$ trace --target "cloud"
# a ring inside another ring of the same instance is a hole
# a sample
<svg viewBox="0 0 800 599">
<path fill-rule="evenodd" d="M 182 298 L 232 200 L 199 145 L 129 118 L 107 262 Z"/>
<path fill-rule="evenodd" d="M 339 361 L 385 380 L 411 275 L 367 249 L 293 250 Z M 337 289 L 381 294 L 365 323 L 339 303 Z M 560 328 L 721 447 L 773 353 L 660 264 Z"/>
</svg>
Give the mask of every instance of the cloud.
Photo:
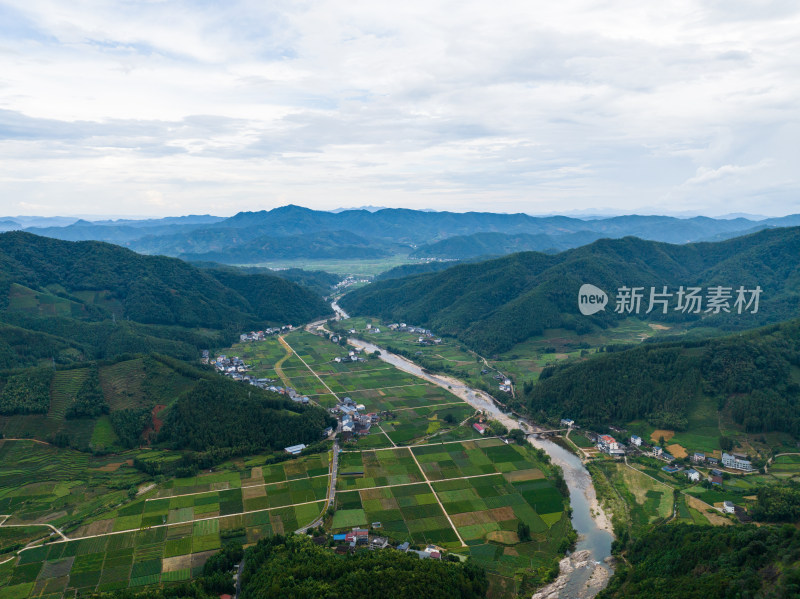
<svg viewBox="0 0 800 599">
<path fill-rule="evenodd" d="M 727 177 L 743 175 L 768 166 L 771 162 L 770 160 L 763 160 L 757 164 L 741 166 L 737 165 L 727 164 L 717 168 L 699 167 L 694 177 L 688 179 L 684 184 L 688 186 L 705 184 Z"/>
<path fill-rule="evenodd" d="M 194 211 L 198 201 L 218 213 L 257 208 L 273 202 L 294 202 L 322 208 L 367 204 L 547 212 L 615 205 L 622 212 L 645 206 L 733 211 L 747 209 L 748 197 L 765 197 L 774 214 L 796 209 L 798 163 L 793 150 L 800 117 L 799 12 L 795 2 L 676 2 L 656 7 L 627 0 L 596 3 L 583 0 L 537 5 L 519 0 L 491 5 L 471 0 L 394 3 L 323 0 L 304 2 L 120 2 L 35 0 L 13 5 L 0 1 L 0 194 L 62 212 L 65 199 L 80 205 L 82 213 L 107 213 L 109 196 L 127 213 L 135 213 L 150 191 L 170 200 L 158 209 L 175 213 Z"/>
</svg>

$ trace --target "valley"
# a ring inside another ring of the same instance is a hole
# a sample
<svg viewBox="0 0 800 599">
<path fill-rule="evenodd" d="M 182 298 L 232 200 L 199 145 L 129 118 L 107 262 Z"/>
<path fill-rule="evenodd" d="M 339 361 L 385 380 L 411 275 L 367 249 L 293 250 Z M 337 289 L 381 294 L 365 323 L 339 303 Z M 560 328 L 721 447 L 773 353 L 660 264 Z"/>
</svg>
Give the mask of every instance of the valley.
<svg viewBox="0 0 800 599">
<path fill-rule="evenodd" d="M 798 382 L 797 320 L 780 320 L 795 292 L 788 255 L 796 242 L 795 231 L 769 231 L 723 244 L 672 247 L 638 240 L 602 241 L 564 255 L 523 254 L 374 282 L 350 268 L 344 281 L 329 273 L 292 270 L 279 279 L 260 267 L 240 268 L 143 256 L 95 242 L 75 244 L 14 233 L 0 238 L 4 290 L 0 388 L 0 586 L 10 598 L 58 598 L 129 590 L 147 596 L 162 588 L 231 588 L 219 565 L 239 558 L 236 547 L 284 546 L 283 536 L 297 531 L 330 555 L 368 546 L 452 563 L 491 598 L 569 593 L 589 599 L 637 587 L 631 568 L 641 539 L 659 536 L 664 528 L 694 527 L 702 537 L 715 528 L 796 521 L 797 417 L 791 406 Z M 675 281 L 691 272 L 711 281 L 730 248 L 759 258 L 756 271 L 790 274 L 762 305 L 767 326 L 738 329 L 733 319 L 601 315 L 579 322 L 555 282 L 592 252 L 604 266 L 610 290 L 626 273 L 640 275 L 656 254 Z M 516 317 L 530 305 L 540 306 L 535 326 Z M 155 280 L 151 296 L 129 279 Z M 753 470 L 717 463 L 734 455 Z M 64 263 L 71 273 L 47 266 L 48 260 Z"/>
</svg>

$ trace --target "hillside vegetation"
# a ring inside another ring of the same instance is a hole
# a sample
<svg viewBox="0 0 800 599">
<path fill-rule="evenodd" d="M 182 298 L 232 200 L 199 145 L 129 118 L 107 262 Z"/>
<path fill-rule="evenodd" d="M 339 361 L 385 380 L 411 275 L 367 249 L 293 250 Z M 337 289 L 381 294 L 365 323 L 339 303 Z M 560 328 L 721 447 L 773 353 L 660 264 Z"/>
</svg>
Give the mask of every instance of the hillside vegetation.
<svg viewBox="0 0 800 599">
<path fill-rule="evenodd" d="M 524 233 L 513 235 L 495 232 L 485 232 L 451 237 L 434 243 L 421 246 L 410 255 L 414 258 L 465 259 L 481 256 L 497 256 L 524 251 L 536 251 L 553 253 L 593 242 L 604 236 L 590 231 L 579 231 L 574 233 L 559 235 L 535 234 Z"/>
<path fill-rule="evenodd" d="M 800 591 L 800 532 L 792 526 L 776 527 L 734 526 L 726 527 L 695 526 L 679 524 L 657 527 L 631 545 L 624 564 L 620 563 L 608 587 L 598 595 L 598 599 L 641 599 L 656 597 L 663 599 L 725 599 L 737 597 L 771 598 L 796 597 Z"/>
<path fill-rule="evenodd" d="M 421 560 L 415 555 L 404 554 L 391 549 L 379 551 L 361 551 L 343 558 L 337 556 L 328 548 L 318 547 L 307 537 L 278 535 L 261 541 L 247 552 L 243 577 L 242 599 L 264 599 L 288 597 L 354 599 L 362 597 L 364 589 L 369 589 L 372 595 L 387 598 L 426 597 L 461 599 L 477 599 L 485 596 L 487 589 L 486 576 L 482 569 L 469 563 L 465 565 L 429 559 Z"/>
<path fill-rule="evenodd" d="M 126 353 L 159 352 L 186 359 L 197 357 L 199 349 L 228 344 L 245 328 L 260 328 L 271 325 L 299 324 L 327 314 L 330 310 L 319 295 L 286 279 L 265 274 L 201 270 L 177 259 L 158 256 L 143 256 L 117 246 L 95 242 L 66 242 L 18 232 L 0 234 L 0 369 L 35 366 L 45 361 L 66 364 L 77 361 L 109 358 Z"/>
<path fill-rule="evenodd" d="M 624 317 L 614 312 L 615 290 L 627 285 L 659 290 L 665 285 L 673 293 L 681 286 L 763 288 L 758 313 L 690 314 L 675 310 L 676 297 L 672 297 L 667 314 L 660 314 L 660 307 L 646 317 L 657 322 L 684 322 L 731 329 L 743 329 L 794 317 L 800 295 L 800 227 L 765 231 L 723 242 L 672 245 L 633 238 L 597 241 L 589 245 L 554 255 L 526 252 L 474 264 L 460 264 L 441 272 L 381 281 L 348 293 L 338 302 L 351 315 L 376 315 L 390 321 L 402 321 L 425 326 L 441 334 L 454 336 L 485 355 L 504 351 L 546 329 L 563 328 L 583 333 L 613 325 Z M 582 316 L 577 309 L 578 291 L 583 283 L 591 283 L 609 292 L 609 307 L 592 316 Z M 648 296 L 641 307 L 642 316 L 648 307 Z"/>
<path fill-rule="evenodd" d="M 234 383 L 223 377 L 217 376 L 200 382 L 194 388 L 182 395 L 168 411 L 159 439 L 178 449 L 191 449 L 197 451 L 227 448 L 237 453 L 255 453 L 264 449 L 279 449 L 299 443 L 310 444 L 321 440 L 321 432 L 324 428 L 335 425 L 335 420 L 328 416 L 324 409 L 314 406 L 305 406 L 276 393 L 268 392 L 239 383 Z"/>
<path fill-rule="evenodd" d="M 642 418 L 659 428 L 686 430 L 688 410 L 703 396 L 713 397 L 719 410 L 724 410 L 748 432 L 783 431 L 800 437 L 800 387 L 795 376 L 800 370 L 800 319 L 752 331 L 703 341 L 644 344 L 625 351 L 601 354 L 590 360 L 544 369 L 538 384 L 526 387 L 524 403 L 532 413 L 547 417 L 571 416 L 587 423 L 627 422 Z"/>
</svg>

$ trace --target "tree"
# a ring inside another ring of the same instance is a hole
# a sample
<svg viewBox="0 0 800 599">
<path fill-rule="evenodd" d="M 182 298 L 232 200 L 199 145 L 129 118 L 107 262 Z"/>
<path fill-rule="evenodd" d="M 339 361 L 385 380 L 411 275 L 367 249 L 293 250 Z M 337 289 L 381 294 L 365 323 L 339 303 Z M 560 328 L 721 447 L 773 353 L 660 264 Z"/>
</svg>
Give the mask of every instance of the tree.
<svg viewBox="0 0 800 599">
<path fill-rule="evenodd" d="M 730 437 L 724 436 L 719 436 L 719 442 L 720 448 L 724 451 L 731 451 L 734 446 L 734 442 Z"/>
<path fill-rule="evenodd" d="M 520 541 L 527 541 L 531 540 L 530 527 L 525 522 L 520 521 L 518 524 L 518 529 L 517 533 Z"/>
<path fill-rule="evenodd" d="M 517 444 L 522 445 L 525 443 L 525 436 L 524 432 L 520 429 L 516 428 L 511 430 L 508 436 L 516 442 Z"/>
</svg>

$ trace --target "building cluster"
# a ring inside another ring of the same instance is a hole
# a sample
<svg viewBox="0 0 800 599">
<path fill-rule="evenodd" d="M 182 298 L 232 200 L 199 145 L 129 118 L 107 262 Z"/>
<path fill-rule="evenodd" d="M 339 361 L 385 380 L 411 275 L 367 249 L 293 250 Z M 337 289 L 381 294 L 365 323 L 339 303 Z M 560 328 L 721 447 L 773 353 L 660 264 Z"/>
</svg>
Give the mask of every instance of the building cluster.
<svg viewBox="0 0 800 599">
<path fill-rule="evenodd" d="M 289 398 L 298 403 L 309 404 L 310 400 L 308 396 L 298 394 L 295 389 L 288 387 L 283 387 L 275 384 L 278 380 L 267 378 L 259 378 L 247 373 L 251 366 L 245 363 L 237 356 L 228 357 L 224 355 L 220 355 L 212 362 L 217 372 L 234 380 L 244 382 L 264 390 L 287 395 Z"/>
<path fill-rule="evenodd" d="M 349 350 L 348 355 L 340 357 L 338 356 L 333 359 L 337 363 L 362 362 L 366 362 L 366 358 L 361 355 L 362 351 L 356 348 L 356 349 Z"/>
<path fill-rule="evenodd" d="M 269 328 L 258 331 L 253 331 L 246 333 L 240 334 L 240 342 L 263 341 L 266 337 L 284 332 L 288 332 L 295 328 L 291 325 L 285 325 L 281 327 Z"/>
<path fill-rule="evenodd" d="M 599 435 L 597 438 L 597 448 L 602 452 L 614 457 L 623 457 L 626 453 L 625 445 L 619 442 L 611 435 Z"/>
<path fill-rule="evenodd" d="M 431 330 L 421 327 L 405 324 L 407 323 L 393 323 L 388 326 L 391 331 L 405 332 L 418 335 L 417 343 L 421 345 L 438 345 L 442 343 L 442 339 L 434 336 Z M 375 331 L 368 331 L 371 332 L 379 332 L 379 330 Z"/>
<path fill-rule="evenodd" d="M 753 470 L 752 463 L 746 458 L 749 456 L 737 453 L 730 454 L 726 453 L 722 453 L 722 463 L 724 467 L 745 471 L 749 472 Z"/>
<path fill-rule="evenodd" d="M 443 550 L 439 547 L 434 545 L 428 545 L 424 550 L 415 550 L 410 548 L 409 542 L 405 542 L 395 546 L 391 545 L 388 538 L 376 535 L 370 535 L 368 529 L 354 528 L 346 533 L 333 534 L 333 541 L 337 544 L 336 549 L 337 553 L 346 553 L 355 551 L 359 547 L 368 548 L 371 550 L 377 550 L 387 548 L 392 548 L 405 553 L 416 553 L 422 559 L 442 559 Z M 373 529 L 381 528 L 381 522 L 376 522 L 371 524 Z"/>
<path fill-rule="evenodd" d="M 368 435 L 372 425 L 377 424 L 380 420 L 380 415 L 376 413 L 364 413 L 365 407 L 363 404 L 357 404 L 351 397 L 345 397 L 340 403 L 330 409 L 330 412 L 339 418 L 339 427 L 342 434 L 342 440 L 346 441 L 355 436 Z"/>
<path fill-rule="evenodd" d="M 344 289 L 353 285 L 361 283 L 362 284 L 372 282 L 368 278 L 352 276 L 353 275 L 348 275 L 347 277 L 338 283 L 333 287 L 336 289 Z"/>
<path fill-rule="evenodd" d="M 499 390 L 503 392 L 510 393 L 512 392 L 512 383 L 511 379 L 500 373 L 498 373 L 493 376 L 495 380 L 499 382 Z"/>
</svg>

